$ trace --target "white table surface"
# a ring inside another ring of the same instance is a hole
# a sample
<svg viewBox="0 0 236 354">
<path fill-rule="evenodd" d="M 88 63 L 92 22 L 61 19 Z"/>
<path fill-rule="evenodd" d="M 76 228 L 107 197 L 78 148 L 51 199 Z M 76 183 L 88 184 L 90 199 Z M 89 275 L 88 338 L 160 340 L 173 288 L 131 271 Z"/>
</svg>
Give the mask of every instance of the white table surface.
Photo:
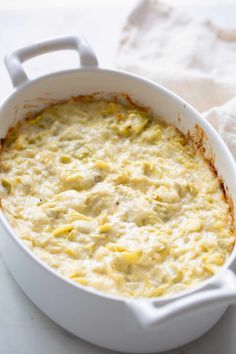
<svg viewBox="0 0 236 354">
<path fill-rule="evenodd" d="M 83 1 L 75 0 L 60 1 L 52 0 L 50 9 L 46 4 L 46 0 L 42 0 L 38 2 L 12 0 L 0 5 L 0 71 L 1 75 L 0 100 L 4 100 L 13 90 L 2 61 L 4 54 L 8 52 L 37 40 L 57 35 L 76 34 L 82 34 L 87 37 L 96 52 L 102 66 L 114 66 L 116 49 L 121 29 L 127 15 L 134 4 L 135 0 L 110 2 L 105 0 L 99 2 L 88 0 L 85 5 Z M 108 354 L 113 352 L 88 344 L 68 333 L 46 317 L 42 312 L 35 307 L 18 286 L 8 271 L 0 256 L 0 354 Z M 196 341 L 166 354 L 236 354 L 236 307 L 230 307 L 216 326 L 205 335 Z M 212 17 L 219 23 L 228 25 L 236 23 L 236 1 L 225 1 L 209 0 L 206 7 L 203 0 L 200 8 L 198 0 L 172 0 L 191 11 L 193 10 Z M 39 76 L 44 73 L 78 65 L 75 53 L 66 52 L 47 55 L 30 61 L 24 66 L 31 77 Z"/>
</svg>

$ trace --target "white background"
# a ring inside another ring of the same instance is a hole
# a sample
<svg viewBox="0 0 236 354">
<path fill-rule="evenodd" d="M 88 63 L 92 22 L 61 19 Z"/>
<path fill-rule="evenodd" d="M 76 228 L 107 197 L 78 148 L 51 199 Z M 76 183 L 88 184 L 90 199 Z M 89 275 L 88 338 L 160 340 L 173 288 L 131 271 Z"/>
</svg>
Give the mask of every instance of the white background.
<svg viewBox="0 0 236 354">
<path fill-rule="evenodd" d="M 115 55 L 120 33 L 126 17 L 135 4 L 137 0 L 103 0 L 99 1 L 91 0 L 84 1 L 74 0 L 53 0 L 49 3 L 45 0 L 36 1 L 24 0 L 5 1 L 4 4 L 0 1 L 0 101 L 4 100 L 13 90 L 3 63 L 4 54 L 18 47 L 24 46 L 34 41 L 53 36 L 70 34 L 77 35 L 82 34 L 89 40 L 97 55 L 101 66 L 115 66 Z M 0 354 L 96 354 L 101 353 L 108 354 L 113 352 L 92 346 L 66 332 L 50 320 L 36 308 L 24 294 L 9 273 L 0 258 Z M 197 341 L 177 350 L 166 353 L 171 354 L 236 354 L 236 308 L 230 307 L 220 322 L 208 333 Z M 197 12 L 204 16 L 210 16 L 222 25 L 230 26 L 236 24 L 236 1 L 210 0 L 206 1 L 200 0 L 169 0 L 176 6 L 184 7 L 188 11 Z M 36 77 L 48 72 L 78 66 L 76 53 L 71 52 L 59 52 L 34 59 L 24 65 L 30 77 Z M 66 306 L 65 302 L 62 306 Z"/>
</svg>

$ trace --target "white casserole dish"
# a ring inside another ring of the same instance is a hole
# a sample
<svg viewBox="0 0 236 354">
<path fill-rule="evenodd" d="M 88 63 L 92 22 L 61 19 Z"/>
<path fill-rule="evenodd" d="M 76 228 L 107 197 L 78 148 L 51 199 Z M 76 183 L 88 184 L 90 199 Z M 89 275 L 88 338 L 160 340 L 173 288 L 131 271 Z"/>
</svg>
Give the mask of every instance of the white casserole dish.
<svg viewBox="0 0 236 354">
<path fill-rule="evenodd" d="M 219 273 L 192 290 L 169 297 L 144 299 L 131 299 L 113 296 L 82 286 L 63 278 L 32 254 L 14 232 L 1 212 L 0 217 L 1 236 L 0 241 L 1 253 L 13 276 L 32 301 L 53 320 L 72 333 L 94 344 L 117 351 L 138 353 L 159 352 L 183 345 L 203 334 L 217 322 L 230 304 L 236 303 L 236 276 L 232 270 L 236 262 L 236 249 L 234 249 L 228 260 Z M 4 59 L 16 91 L 2 105 L 0 115 L 0 138 L 4 138 L 9 128 L 25 116 L 29 112 L 41 110 L 53 100 L 65 99 L 74 96 L 97 92 L 112 93 L 125 93 L 144 105 L 152 108 L 154 112 L 168 122 L 172 123 L 185 133 L 194 133 L 196 125 L 202 128 L 206 136 L 205 142 L 207 153 L 213 154 L 216 168 L 223 180 L 235 206 L 236 200 L 236 168 L 234 160 L 227 147 L 211 126 L 189 105 L 172 92 L 152 82 L 128 73 L 99 68 L 95 54 L 84 39 L 75 37 L 65 37 L 45 41 L 17 50 Z M 32 81 L 28 79 L 22 67 L 22 62 L 36 56 L 47 52 L 66 49 L 77 49 L 80 59 L 80 68 L 51 74 Z"/>
</svg>

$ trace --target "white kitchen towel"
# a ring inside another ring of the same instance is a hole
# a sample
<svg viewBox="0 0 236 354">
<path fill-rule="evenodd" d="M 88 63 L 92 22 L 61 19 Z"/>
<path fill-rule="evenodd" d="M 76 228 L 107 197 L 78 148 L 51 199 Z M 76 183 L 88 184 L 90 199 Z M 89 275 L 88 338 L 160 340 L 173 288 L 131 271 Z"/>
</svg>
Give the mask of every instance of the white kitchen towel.
<svg viewBox="0 0 236 354">
<path fill-rule="evenodd" d="M 117 57 L 117 66 L 121 68 L 149 78 L 165 86 L 175 92 L 189 102 L 205 116 L 219 132 L 230 148 L 236 158 L 236 29 L 220 28 L 209 20 L 203 19 L 193 14 L 185 13 L 181 10 L 172 7 L 161 1 L 155 0 L 142 0 L 132 12 L 128 18 L 123 30 Z"/>
</svg>

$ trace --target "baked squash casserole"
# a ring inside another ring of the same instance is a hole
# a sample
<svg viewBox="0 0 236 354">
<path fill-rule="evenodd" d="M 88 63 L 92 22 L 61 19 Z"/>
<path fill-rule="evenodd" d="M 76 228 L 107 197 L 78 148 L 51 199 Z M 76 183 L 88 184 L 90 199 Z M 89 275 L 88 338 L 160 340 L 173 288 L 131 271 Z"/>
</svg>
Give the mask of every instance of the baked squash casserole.
<svg viewBox="0 0 236 354">
<path fill-rule="evenodd" d="M 157 297 L 172 294 L 195 286 L 217 272 L 227 259 L 234 245 L 235 237 L 233 217 L 220 180 L 193 143 L 173 126 L 162 122 L 148 110 L 137 106 L 130 101 L 123 102 L 114 98 L 110 101 L 100 97 L 82 96 L 48 107 L 35 117 L 27 118 L 11 129 L 2 145 L 0 168 L 0 190 L 2 210 L 12 227 L 33 253 L 63 276 L 83 285 L 117 295 L 132 297 Z"/>
</svg>

